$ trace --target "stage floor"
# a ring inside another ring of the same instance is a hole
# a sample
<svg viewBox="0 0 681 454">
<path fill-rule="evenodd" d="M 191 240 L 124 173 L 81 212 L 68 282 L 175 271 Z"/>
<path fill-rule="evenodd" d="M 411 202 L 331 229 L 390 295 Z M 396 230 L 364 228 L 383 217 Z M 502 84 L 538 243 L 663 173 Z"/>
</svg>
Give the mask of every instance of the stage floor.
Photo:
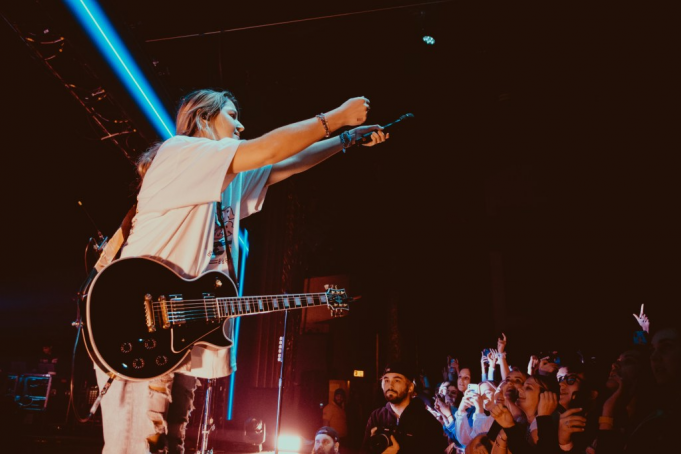
<svg viewBox="0 0 681 454">
<path fill-rule="evenodd" d="M 31 429 L 19 431 L 4 437 L 5 443 L 0 446 L 0 452 L 19 454 L 96 454 L 102 453 L 103 441 L 101 435 L 101 427 L 79 427 L 63 430 L 55 427 L 50 429 L 49 433 L 37 433 Z M 230 447 L 219 441 L 219 434 L 214 443 L 210 443 L 213 439 L 209 439 L 209 447 L 213 447 L 213 454 L 242 454 L 253 453 L 253 450 L 246 451 Z M 187 453 L 196 453 L 196 438 L 192 437 L 187 439 Z M 346 447 L 341 449 L 341 454 L 358 454 L 357 450 Z M 261 454 L 274 454 L 273 450 L 262 450 Z M 304 453 L 310 453 L 307 449 Z"/>
</svg>

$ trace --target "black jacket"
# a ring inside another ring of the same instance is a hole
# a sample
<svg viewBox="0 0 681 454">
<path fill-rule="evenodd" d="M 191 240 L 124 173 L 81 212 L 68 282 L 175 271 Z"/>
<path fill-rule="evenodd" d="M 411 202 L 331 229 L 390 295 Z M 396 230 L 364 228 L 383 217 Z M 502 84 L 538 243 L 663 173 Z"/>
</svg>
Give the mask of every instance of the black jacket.
<svg viewBox="0 0 681 454">
<path fill-rule="evenodd" d="M 385 406 L 375 410 L 371 414 L 367 424 L 361 450 L 362 453 L 370 453 L 369 447 L 370 445 L 371 431 L 375 426 L 379 431 L 386 429 L 393 432 L 400 447 L 399 454 L 442 454 L 447 446 L 448 442 L 441 425 L 432 414 L 427 411 L 422 401 L 417 399 L 412 399 L 398 420 L 389 403 Z"/>
</svg>

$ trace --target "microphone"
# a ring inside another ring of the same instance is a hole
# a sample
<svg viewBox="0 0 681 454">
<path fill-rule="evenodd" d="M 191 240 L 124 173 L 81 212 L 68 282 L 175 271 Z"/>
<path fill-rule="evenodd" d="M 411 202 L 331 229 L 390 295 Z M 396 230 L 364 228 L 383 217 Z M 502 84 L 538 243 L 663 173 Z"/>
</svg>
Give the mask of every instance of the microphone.
<svg viewBox="0 0 681 454">
<path fill-rule="evenodd" d="M 388 129 L 406 119 L 413 118 L 415 116 L 411 113 L 406 113 L 400 117 L 396 120 L 382 127 L 384 132 Z M 357 139 L 354 145 L 364 144 L 371 141 L 371 135 L 374 131 L 362 135 L 359 139 Z"/>
</svg>

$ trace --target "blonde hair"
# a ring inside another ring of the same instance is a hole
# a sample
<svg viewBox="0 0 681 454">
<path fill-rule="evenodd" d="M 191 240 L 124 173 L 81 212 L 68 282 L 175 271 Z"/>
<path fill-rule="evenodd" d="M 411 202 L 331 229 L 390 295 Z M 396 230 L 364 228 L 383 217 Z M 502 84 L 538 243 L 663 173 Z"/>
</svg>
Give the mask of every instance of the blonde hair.
<svg viewBox="0 0 681 454">
<path fill-rule="evenodd" d="M 233 103 L 238 111 L 238 102 L 232 93 L 228 91 L 218 91 L 210 89 L 200 89 L 192 92 L 183 97 L 179 104 L 176 119 L 176 135 L 180 135 L 196 137 L 215 137 L 212 127 L 214 121 L 228 102 Z M 137 161 L 137 170 L 140 181 L 140 185 L 148 169 L 162 144 L 161 142 L 155 144 L 140 156 Z"/>
</svg>

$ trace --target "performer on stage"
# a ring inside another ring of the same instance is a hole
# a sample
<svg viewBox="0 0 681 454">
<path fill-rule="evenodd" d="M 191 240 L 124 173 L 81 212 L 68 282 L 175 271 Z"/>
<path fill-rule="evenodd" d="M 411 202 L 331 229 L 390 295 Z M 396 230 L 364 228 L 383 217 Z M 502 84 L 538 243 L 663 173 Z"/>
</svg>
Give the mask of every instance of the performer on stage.
<svg viewBox="0 0 681 454">
<path fill-rule="evenodd" d="M 138 171 L 142 181 L 130 234 L 122 250 L 121 257 L 150 257 L 163 262 L 185 278 L 193 278 L 208 270 L 221 270 L 234 275 L 239 244 L 234 239 L 239 230 L 239 220 L 260 210 L 269 186 L 310 168 L 351 145 L 363 135 L 371 132 L 370 147 L 387 139 L 379 125 L 357 127 L 332 138 L 331 133 L 344 126 L 357 126 L 365 123 L 370 107 L 369 100 L 363 97 L 352 98 L 327 113 L 276 129 L 256 139 L 240 140 L 244 127 L 240 121 L 236 99 L 228 91 L 199 90 L 187 95 L 178 108 L 176 136 L 150 149 L 139 160 Z M 158 452 L 184 453 L 184 435 L 198 377 L 215 378 L 229 375 L 236 365 L 229 362 L 229 350 L 194 345 L 188 360 L 172 373 L 149 381 L 114 381 L 101 403 L 105 441 L 104 452 L 112 454 Z M 97 372 L 100 389 L 106 383 L 108 376 L 98 368 Z"/>
</svg>

